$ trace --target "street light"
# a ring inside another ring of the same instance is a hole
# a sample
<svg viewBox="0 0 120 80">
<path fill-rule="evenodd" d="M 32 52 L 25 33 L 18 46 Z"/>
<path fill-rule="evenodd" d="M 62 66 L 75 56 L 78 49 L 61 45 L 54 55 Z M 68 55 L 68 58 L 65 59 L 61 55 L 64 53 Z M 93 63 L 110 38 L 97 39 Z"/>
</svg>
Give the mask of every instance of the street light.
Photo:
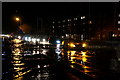
<svg viewBox="0 0 120 80">
<path fill-rule="evenodd" d="M 20 21 L 21 20 L 17 17 L 16 16 L 16 21 Z"/>
<path fill-rule="evenodd" d="M 15 19 L 17 23 L 18 27 L 17 28 L 17 32 L 19 33 L 23 33 L 22 29 L 20 28 L 21 24 L 21 18 L 16 16 Z"/>
<path fill-rule="evenodd" d="M 16 17 L 15 19 L 18 23 L 19 21 L 19 27 L 21 25 L 21 21 L 19 17 Z"/>
</svg>

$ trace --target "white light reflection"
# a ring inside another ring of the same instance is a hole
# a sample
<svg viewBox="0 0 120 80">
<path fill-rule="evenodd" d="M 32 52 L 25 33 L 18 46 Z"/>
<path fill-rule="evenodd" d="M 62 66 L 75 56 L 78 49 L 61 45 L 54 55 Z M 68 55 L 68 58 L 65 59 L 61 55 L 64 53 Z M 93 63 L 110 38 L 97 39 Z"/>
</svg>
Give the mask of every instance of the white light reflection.
<svg viewBox="0 0 120 80">
<path fill-rule="evenodd" d="M 37 39 L 38 43 L 40 40 L 41 39 Z"/>
<path fill-rule="evenodd" d="M 33 55 L 36 54 L 35 50 L 33 50 Z"/>
<path fill-rule="evenodd" d="M 39 54 L 39 51 L 37 51 L 37 54 Z"/>
<path fill-rule="evenodd" d="M 31 37 L 28 37 L 28 41 L 31 41 L 32 40 Z"/>
<path fill-rule="evenodd" d="M 60 48 L 60 44 L 58 44 L 57 43 L 56 48 Z"/>
<path fill-rule="evenodd" d="M 38 68 L 40 68 L 40 65 L 38 65 Z"/>
<path fill-rule="evenodd" d="M 21 39 L 21 36 L 18 36 L 18 39 Z"/>
<path fill-rule="evenodd" d="M 58 40 L 55 42 L 58 44 L 60 44 L 60 41 Z"/>
<path fill-rule="evenodd" d="M 25 37 L 26 42 L 28 39 L 28 37 Z"/>
<path fill-rule="evenodd" d="M 43 49 L 42 54 L 46 55 L 47 50 Z"/>
<path fill-rule="evenodd" d="M 36 41 L 36 39 L 34 38 L 32 38 L 32 42 L 35 43 Z"/>
<path fill-rule="evenodd" d="M 47 39 L 43 39 L 43 42 L 47 41 L 45 40 Z"/>
</svg>

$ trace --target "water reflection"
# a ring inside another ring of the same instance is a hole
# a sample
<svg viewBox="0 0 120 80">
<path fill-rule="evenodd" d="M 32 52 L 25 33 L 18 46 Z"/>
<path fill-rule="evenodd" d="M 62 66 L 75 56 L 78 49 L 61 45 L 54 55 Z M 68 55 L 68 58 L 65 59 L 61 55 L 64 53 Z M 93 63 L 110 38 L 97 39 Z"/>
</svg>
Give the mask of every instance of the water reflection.
<svg viewBox="0 0 120 80">
<path fill-rule="evenodd" d="M 51 74 L 49 69 L 50 67 L 50 65 L 48 64 L 39 64 L 38 66 L 37 64 L 38 71 L 37 75 L 33 75 L 32 78 L 33 76 L 35 80 L 47 80 L 51 77 L 50 74 Z M 35 76 L 36 76 L 36 77 L 35 78 Z"/>
<path fill-rule="evenodd" d="M 75 69 L 81 72 L 83 72 L 83 73 L 93 77 L 95 77 L 95 74 L 92 72 L 95 72 L 95 68 L 89 64 L 92 64 L 92 62 L 90 62 L 93 58 L 94 56 L 92 55 L 94 54 L 87 50 L 85 51 L 77 51 L 73 50 L 69 50 L 67 51 L 68 57 L 68 59 L 70 63 L 71 68 Z"/>
<path fill-rule="evenodd" d="M 14 59 L 10 62 L 13 64 L 13 72 L 14 72 L 13 76 L 15 80 L 20 79 L 18 80 L 22 80 L 23 77 L 22 76 L 27 73 L 31 71 L 32 70 L 28 70 L 26 71 L 24 70 L 28 67 L 25 67 L 25 64 L 22 59 L 23 59 L 22 55 L 23 57 L 23 51 L 24 53 L 22 46 L 24 44 L 21 44 L 17 43 L 21 41 L 22 40 L 17 40 L 19 39 L 15 40 L 17 39 L 13 40 L 15 44 L 13 45 L 12 50 L 12 59 Z"/>
<path fill-rule="evenodd" d="M 64 61 L 63 62 L 62 64 L 66 63 L 73 69 L 88 75 L 94 77 L 96 77 L 96 73 L 99 74 L 98 71 L 98 69 L 96 67 L 96 63 L 94 62 L 94 58 L 96 54 L 96 53 L 89 50 L 84 50 L 75 49 L 76 46 L 73 43 L 69 44 L 69 46 L 68 49 L 63 49 L 59 48 L 62 46 L 60 44 L 52 45 L 52 48 L 49 44 L 48 46 L 44 44 L 45 45 L 35 45 L 25 44 L 21 43 L 21 39 L 20 42 L 17 38 L 17 40 L 13 40 L 14 42 L 13 46 L 12 47 L 12 52 L 10 60 L 12 58 L 11 62 L 8 62 L 12 64 L 12 68 L 13 73 L 11 73 L 14 78 L 14 79 L 11 80 L 57 80 L 59 79 L 55 79 L 56 75 L 55 73 L 57 73 L 58 76 L 64 73 L 63 69 L 62 69 L 60 64 L 59 66 L 56 62 Z M 101 52 L 98 56 L 97 58 L 101 58 Z M 83 47 L 85 47 L 88 45 L 84 44 L 83 43 Z M 100 62 L 104 63 L 105 59 Z M 10 73 L 6 71 L 6 72 L 2 74 Z M 70 51 L 69 49 L 70 49 L 69 47 L 72 47 Z M 106 55 L 105 58 L 107 57 Z M 6 63 L 5 66 L 6 68 Z M 61 73 L 58 73 L 59 72 Z"/>
</svg>

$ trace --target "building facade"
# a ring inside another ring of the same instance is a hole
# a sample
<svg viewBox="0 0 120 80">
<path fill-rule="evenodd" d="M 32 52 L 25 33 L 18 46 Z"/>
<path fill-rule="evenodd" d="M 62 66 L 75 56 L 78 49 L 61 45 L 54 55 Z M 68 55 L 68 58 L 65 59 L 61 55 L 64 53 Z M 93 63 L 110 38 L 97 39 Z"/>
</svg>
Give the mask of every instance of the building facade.
<svg viewBox="0 0 120 80">
<path fill-rule="evenodd" d="M 90 20 L 88 16 L 76 16 L 72 17 L 64 17 L 60 18 L 62 17 L 56 18 L 54 18 L 51 22 L 50 29 L 51 27 L 50 31 L 52 34 L 52 35 L 61 37 L 72 38 L 77 39 L 75 38 L 82 40 L 90 39 L 91 35 L 90 33 L 91 33 L 92 20 Z"/>
</svg>

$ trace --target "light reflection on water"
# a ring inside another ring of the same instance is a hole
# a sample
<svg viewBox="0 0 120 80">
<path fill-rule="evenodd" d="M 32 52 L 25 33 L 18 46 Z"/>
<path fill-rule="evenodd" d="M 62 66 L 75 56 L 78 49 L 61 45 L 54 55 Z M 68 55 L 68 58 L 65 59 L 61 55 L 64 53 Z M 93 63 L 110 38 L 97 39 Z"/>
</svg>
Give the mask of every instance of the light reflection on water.
<svg viewBox="0 0 120 80">
<path fill-rule="evenodd" d="M 50 76 L 50 71 L 48 69 L 50 65 L 48 64 L 46 64 L 42 65 L 44 64 L 40 65 L 39 63 L 38 68 L 39 70 L 36 76 L 37 77 L 33 76 L 31 77 L 36 77 L 33 79 L 38 80 L 48 80 L 48 79 Z"/>
<path fill-rule="evenodd" d="M 22 72 L 23 69 L 25 69 L 24 65 L 26 64 L 22 62 L 22 54 L 20 53 L 23 53 L 23 49 L 22 51 L 21 46 L 23 44 L 14 44 L 13 47 L 12 55 L 13 53 L 12 58 L 14 59 L 10 62 L 13 64 L 13 68 L 14 70 L 13 71 L 17 74 L 14 74 L 14 78 L 16 78 L 20 77 L 19 80 L 23 79 L 22 78 L 22 75 L 26 74 L 26 72 Z M 18 49 L 18 47 L 19 47 L 19 48 Z"/>
<path fill-rule="evenodd" d="M 35 74 L 32 75 L 34 76 L 28 76 L 33 80 L 42 80 L 40 79 L 44 80 L 48 80 L 49 77 L 51 73 L 48 72 L 50 72 L 48 68 L 51 66 L 48 64 L 43 64 L 45 65 L 38 63 L 38 61 L 33 64 L 34 61 L 32 63 L 33 65 L 31 67 L 30 63 L 28 63 L 29 60 L 40 60 L 41 58 L 40 59 L 40 54 L 44 55 L 48 55 L 46 54 L 48 51 L 47 49 L 43 49 L 37 46 L 38 47 L 32 47 L 32 48 L 28 46 L 25 48 L 21 47 L 25 44 L 18 43 L 14 43 L 12 47 L 12 52 L 11 56 L 12 58 L 11 62 L 13 66 L 13 75 L 12 73 L 13 77 L 13 80 L 23 80 L 25 78 L 24 75 L 29 74 L 31 72 L 35 73 L 33 72 L 37 70 L 35 69 L 38 69 L 37 75 Z M 34 57 L 36 58 L 32 57 L 32 56 L 37 56 L 38 54 L 38 57 Z M 25 60 L 28 60 L 27 63 Z M 29 58 L 30 56 L 31 56 L 31 58 Z M 40 65 L 37 65 L 38 64 Z"/>
<path fill-rule="evenodd" d="M 14 79 L 15 80 L 23 80 L 24 78 L 23 76 L 33 71 L 33 69 L 37 69 L 39 71 L 35 72 L 38 74 L 36 75 L 37 74 L 30 76 L 34 79 L 32 80 L 48 80 L 48 79 L 51 74 L 48 68 L 51 66 L 46 64 L 43 65 L 39 64 L 40 61 L 37 62 L 35 61 L 34 62 L 38 64 L 29 65 L 32 68 L 28 68 L 28 65 L 26 67 L 26 62 L 27 64 L 29 63 L 24 61 L 24 60 L 27 56 L 27 58 L 26 60 L 29 60 L 30 58 L 28 58 L 28 56 L 33 58 L 30 59 L 32 60 L 31 61 L 34 59 L 35 60 L 37 59 L 38 60 L 42 59 L 40 57 L 39 58 L 40 54 L 47 55 L 46 53 L 49 51 L 46 49 L 42 49 L 41 46 L 35 46 L 31 48 L 31 46 L 27 46 L 27 48 L 23 49 L 23 44 L 19 43 L 15 43 L 14 45 L 13 43 L 12 52 L 12 60 L 11 62 L 13 66 L 13 70 L 14 74 L 13 73 Z M 72 67 L 70 68 L 74 68 L 78 70 L 79 70 L 79 71 L 89 75 L 89 74 L 90 73 L 94 71 L 94 68 L 86 64 L 87 63 L 89 63 L 89 59 L 87 58 L 91 58 L 91 55 L 89 54 L 93 54 L 88 51 L 81 51 L 69 50 L 65 52 L 69 53 L 68 54 L 68 56 L 67 56 L 69 61 L 71 62 L 70 66 Z M 58 61 L 60 61 L 61 56 L 59 55 L 64 55 L 65 53 L 64 54 L 64 49 L 60 49 L 60 44 L 57 44 L 56 46 L 55 53 L 52 54 L 55 54 L 56 52 Z M 34 57 L 36 58 L 33 57 L 34 56 L 38 56 L 39 57 Z M 90 74 L 91 75 L 93 76 L 95 74 Z M 45 48 L 45 45 L 44 46 Z"/>
<path fill-rule="evenodd" d="M 89 54 L 93 54 L 95 53 L 91 53 L 88 51 L 77 51 L 73 50 L 69 50 L 67 51 L 68 55 L 68 59 L 70 63 L 71 68 L 75 69 L 81 72 L 83 72 L 83 73 L 93 77 L 95 77 L 95 74 L 93 72 L 96 70 L 91 66 L 86 63 L 92 63 L 88 61 L 95 56 Z M 92 74 L 91 75 L 91 73 L 92 73 Z"/>
</svg>

